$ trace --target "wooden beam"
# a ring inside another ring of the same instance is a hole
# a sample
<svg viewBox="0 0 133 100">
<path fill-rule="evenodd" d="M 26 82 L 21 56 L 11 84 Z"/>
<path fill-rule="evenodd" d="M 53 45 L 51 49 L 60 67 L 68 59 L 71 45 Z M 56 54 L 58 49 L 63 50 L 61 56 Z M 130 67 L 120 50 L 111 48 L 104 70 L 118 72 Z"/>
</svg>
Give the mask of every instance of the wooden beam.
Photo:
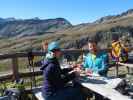
<svg viewBox="0 0 133 100">
<path fill-rule="evenodd" d="M 7 74 L 5 75 L 0 75 L 0 81 L 2 81 L 11 80 L 13 76 L 13 74 Z M 29 77 L 33 76 L 33 72 L 25 72 L 23 73 L 19 73 L 19 78 L 22 78 Z M 34 75 L 37 76 L 42 75 L 44 73 L 41 71 L 35 71 Z"/>
<path fill-rule="evenodd" d="M 2 81 L 11 80 L 13 76 L 12 74 L 7 74 L 5 75 L 0 75 L 0 81 Z"/>
<path fill-rule="evenodd" d="M 37 76 L 42 75 L 44 73 L 41 71 L 35 71 L 34 73 L 32 72 L 22 73 L 18 74 L 21 75 L 19 76 L 23 78 L 24 77 L 30 77 L 34 75 Z"/>
<path fill-rule="evenodd" d="M 126 66 L 130 68 L 133 68 L 133 64 L 125 63 L 120 63 L 120 62 L 117 64 L 124 66 Z"/>
<path fill-rule="evenodd" d="M 12 58 L 12 68 L 13 80 L 19 80 L 19 76 L 18 65 L 18 58 L 14 57 L 16 58 Z"/>
<path fill-rule="evenodd" d="M 28 52 L 19 52 L 17 53 L 5 54 L 1 54 L 0 56 L 0 60 L 8 59 L 18 57 L 28 57 Z M 72 54 L 86 52 L 90 52 L 88 50 L 74 49 L 69 50 L 71 49 L 64 49 L 63 52 L 65 54 Z M 33 52 L 35 51 L 32 52 L 33 56 L 42 56 L 46 54 L 46 52 Z M 107 48 L 109 49 L 101 49 L 101 51 L 105 51 L 110 52 L 111 48 Z M 130 50 L 133 50 L 133 47 L 131 47 Z"/>
</svg>

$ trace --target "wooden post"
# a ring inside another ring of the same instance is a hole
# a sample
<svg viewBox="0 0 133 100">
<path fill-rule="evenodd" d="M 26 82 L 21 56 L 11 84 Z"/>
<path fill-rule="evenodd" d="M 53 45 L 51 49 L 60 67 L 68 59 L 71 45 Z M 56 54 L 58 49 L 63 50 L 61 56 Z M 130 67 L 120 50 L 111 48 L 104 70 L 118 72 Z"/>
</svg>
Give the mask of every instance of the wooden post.
<svg viewBox="0 0 133 100">
<path fill-rule="evenodd" d="M 127 68 L 127 73 L 130 74 L 130 71 L 128 66 L 126 66 Z"/>
<path fill-rule="evenodd" d="M 18 58 L 14 57 L 16 58 L 12 58 L 12 68 L 13 80 L 17 80 L 15 81 L 19 80 L 19 76 L 18 65 Z"/>
</svg>

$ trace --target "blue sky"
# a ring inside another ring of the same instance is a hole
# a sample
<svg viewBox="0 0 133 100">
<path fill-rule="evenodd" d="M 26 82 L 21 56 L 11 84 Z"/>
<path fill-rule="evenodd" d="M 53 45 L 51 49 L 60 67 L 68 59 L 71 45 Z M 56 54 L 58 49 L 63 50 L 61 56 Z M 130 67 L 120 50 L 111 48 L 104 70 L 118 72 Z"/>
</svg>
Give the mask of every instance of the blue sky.
<svg viewBox="0 0 133 100">
<path fill-rule="evenodd" d="M 12 17 L 26 19 L 37 17 L 44 19 L 54 18 L 61 17 L 65 18 L 71 22 L 73 24 L 78 24 L 83 23 L 92 22 L 101 17 L 104 16 L 118 14 L 129 9 L 133 8 L 133 0 L 0 0 L 0 17 L 5 18 Z"/>
</svg>

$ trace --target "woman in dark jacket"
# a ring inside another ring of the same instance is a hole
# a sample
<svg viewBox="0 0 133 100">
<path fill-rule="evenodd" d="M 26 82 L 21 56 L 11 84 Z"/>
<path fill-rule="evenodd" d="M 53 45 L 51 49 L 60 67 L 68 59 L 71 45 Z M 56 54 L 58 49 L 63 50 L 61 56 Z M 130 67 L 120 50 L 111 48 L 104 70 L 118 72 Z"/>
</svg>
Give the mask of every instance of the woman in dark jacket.
<svg viewBox="0 0 133 100">
<path fill-rule="evenodd" d="M 71 86 L 67 87 L 66 85 L 69 81 L 73 80 L 76 76 L 76 73 L 74 72 L 72 72 L 68 74 L 68 72 L 72 71 L 74 69 L 72 68 L 61 69 L 58 60 L 62 55 L 62 53 L 59 47 L 59 46 L 58 42 L 53 42 L 48 45 L 48 52 L 46 56 L 46 60 L 43 61 L 43 67 L 42 65 L 41 70 L 43 70 L 44 79 L 42 91 L 43 95 L 46 100 L 84 100 L 85 97 L 81 94 L 79 88 L 73 87 Z"/>
</svg>

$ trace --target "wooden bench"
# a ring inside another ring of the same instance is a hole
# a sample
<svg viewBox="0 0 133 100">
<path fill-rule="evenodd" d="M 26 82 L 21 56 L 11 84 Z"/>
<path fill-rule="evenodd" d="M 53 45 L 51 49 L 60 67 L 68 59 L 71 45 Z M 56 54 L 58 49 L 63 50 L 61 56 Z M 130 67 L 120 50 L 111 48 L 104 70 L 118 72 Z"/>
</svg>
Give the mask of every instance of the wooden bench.
<svg viewBox="0 0 133 100">
<path fill-rule="evenodd" d="M 46 99 L 42 96 L 42 92 L 41 91 L 34 93 L 34 94 L 37 99 L 38 100 L 44 100 Z"/>
<path fill-rule="evenodd" d="M 2 96 L 1 98 L 0 96 L 0 100 L 10 100 L 10 97 L 6 96 Z"/>
<path fill-rule="evenodd" d="M 45 99 L 42 95 L 41 87 L 35 87 L 35 89 L 34 87 L 32 91 L 37 100 L 45 100 Z"/>
</svg>

